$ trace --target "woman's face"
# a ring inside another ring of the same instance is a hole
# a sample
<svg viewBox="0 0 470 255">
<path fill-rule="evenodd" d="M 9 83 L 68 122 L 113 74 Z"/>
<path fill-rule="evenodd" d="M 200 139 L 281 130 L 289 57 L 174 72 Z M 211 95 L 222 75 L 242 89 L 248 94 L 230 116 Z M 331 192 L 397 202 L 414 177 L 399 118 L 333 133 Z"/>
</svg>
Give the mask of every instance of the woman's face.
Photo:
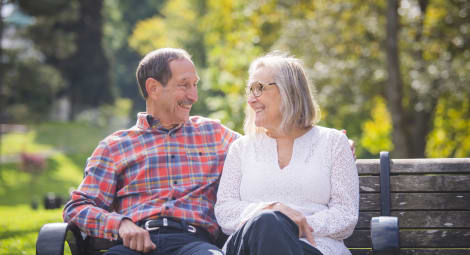
<svg viewBox="0 0 470 255">
<path fill-rule="evenodd" d="M 249 93 L 247 100 L 249 105 L 255 112 L 255 125 L 258 127 L 262 127 L 271 130 L 277 130 L 281 124 L 282 118 L 280 110 L 281 98 L 279 88 L 275 85 L 273 76 L 271 70 L 266 67 L 259 67 L 250 78 L 249 83 L 252 90 L 258 89 L 258 93 L 262 87 L 261 93 L 258 97 L 253 94 L 255 93 Z"/>
</svg>

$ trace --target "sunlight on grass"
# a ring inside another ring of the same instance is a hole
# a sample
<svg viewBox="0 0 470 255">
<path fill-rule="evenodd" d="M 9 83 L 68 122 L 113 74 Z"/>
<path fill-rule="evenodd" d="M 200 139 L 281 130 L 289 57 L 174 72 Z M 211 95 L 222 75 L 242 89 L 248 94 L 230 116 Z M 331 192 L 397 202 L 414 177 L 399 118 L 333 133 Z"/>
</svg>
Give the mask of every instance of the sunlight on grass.
<svg viewBox="0 0 470 255">
<path fill-rule="evenodd" d="M 8 155 L 15 154 L 23 152 L 35 153 L 43 151 L 47 151 L 52 149 L 52 146 L 48 145 L 40 144 L 35 143 L 34 141 L 36 138 L 36 131 L 30 131 L 27 133 L 10 133 L 2 137 L 1 151 L 3 155 Z"/>
<path fill-rule="evenodd" d="M 34 200 L 40 202 L 48 192 L 53 192 L 59 195 L 64 199 L 68 199 L 69 188 L 76 188 L 83 178 L 83 170 L 82 166 L 85 162 L 86 156 L 81 157 L 83 162 L 77 163 L 72 159 L 66 155 L 59 153 L 47 160 L 47 168 L 44 172 L 36 174 L 27 173 L 20 171 L 17 164 L 4 164 L 0 173 L 3 181 L 0 185 L 0 205 L 8 205 L 29 204 Z"/>
</svg>

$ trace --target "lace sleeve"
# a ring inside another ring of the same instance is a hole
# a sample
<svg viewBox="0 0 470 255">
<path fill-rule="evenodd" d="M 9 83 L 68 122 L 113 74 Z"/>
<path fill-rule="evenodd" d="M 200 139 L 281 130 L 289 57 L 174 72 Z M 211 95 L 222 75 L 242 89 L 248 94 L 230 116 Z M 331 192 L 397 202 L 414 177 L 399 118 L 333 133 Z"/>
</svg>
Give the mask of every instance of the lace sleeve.
<svg viewBox="0 0 470 255">
<path fill-rule="evenodd" d="M 240 197 L 240 188 L 242 173 L 241 168 L 242 156 L 241 158 L 242 149 L 242 145 L 239 140 L 232 143 L 225 161 L 217 195 L 217 201 L 215 207 L 215 213 L 218 224 L 221 226 L 223 233 L 230 234 L 236 231 L 240 225 L 253 216 L 263 207 L 270 203 L 251 203 L 246 201 L 242 201 Z"/>
<path fill-rule="evenodd" d="M 354 229 L 358 219 L 359 209 L 359 187 L 357 170 L 346 135 L 342 134 L 336 137 L 332 150 L 331 188 L 331 197 L 328 205 L 328 209 L 307 217 L 307 221 L 314 230 L 314 235 L 323 236 L 328 236 L 335 239 L 344 239 L 351 235 Z"/>
</svg>

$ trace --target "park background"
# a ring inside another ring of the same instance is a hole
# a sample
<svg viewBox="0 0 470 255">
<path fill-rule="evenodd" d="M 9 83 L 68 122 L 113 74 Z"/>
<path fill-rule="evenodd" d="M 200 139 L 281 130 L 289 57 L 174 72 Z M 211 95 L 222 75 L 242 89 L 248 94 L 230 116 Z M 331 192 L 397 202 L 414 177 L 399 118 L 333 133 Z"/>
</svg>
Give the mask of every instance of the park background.
<svg viewBox="0 0 470 255">
<path fill-rule="evenodd" d="M 249 63 L 255 58 L 273 50 L 284 51 L 302 59 L 316 89 L 322 115 L 320 125 L 347 130 L 348 137 L 356 141 L 356 158 L 377 158 L 381 150 L 391 151 L 391 158 L 470 157 L 470 1 L 466 0 L 168 0 L 0 0 L 1 15 L 0 32 L 0 160 L 0 254 L 34 254 L 37 232 L 44 223 L 61 221 L 61 209 L 45 210 L 43 200 L 48 194 L 67 199 L 70 188 L 76 187 L 82 178 L 85 161 L 99 141 L 112 131 L 133 125 L 137 112 L 145 110 L 145 104 L 138 92 L 135 77 L 135 70 L 140 59 L 146 52 L 163 47 L 182 47 L 192 55 L 200 77 L 199 100 L 193 107 L 192 114 L 219 119 L 227 126 L 241 132 L 245 105 L 244 91 Z"/>
</svg>

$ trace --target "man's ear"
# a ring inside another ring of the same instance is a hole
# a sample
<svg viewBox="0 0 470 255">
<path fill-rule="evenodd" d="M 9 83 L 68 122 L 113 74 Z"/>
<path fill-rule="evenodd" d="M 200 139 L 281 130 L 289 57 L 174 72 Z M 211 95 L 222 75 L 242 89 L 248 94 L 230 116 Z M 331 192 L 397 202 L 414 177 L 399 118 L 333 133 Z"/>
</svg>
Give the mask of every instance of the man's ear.
<svg viewBox="0 0 470 255">
<path fill-rule="evenodd" d="M 153 78 L 148 78 L 146 81 L 145 85 L 148 96 L 152 98 L 157 98 L 160 93 L 161 88 L 163 87 L 160 82 Z"/>
</svg>

